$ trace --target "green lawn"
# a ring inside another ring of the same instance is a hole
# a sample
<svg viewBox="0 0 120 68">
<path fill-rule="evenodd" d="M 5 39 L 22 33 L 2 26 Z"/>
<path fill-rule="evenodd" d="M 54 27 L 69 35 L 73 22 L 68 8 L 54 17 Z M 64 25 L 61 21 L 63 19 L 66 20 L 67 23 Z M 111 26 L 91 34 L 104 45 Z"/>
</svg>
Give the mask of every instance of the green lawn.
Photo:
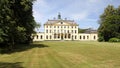
<svg viewBox="0 0 120 68">
<path fill-rule="evenodd" d="M 101 42 L 103 43 L 95 42 L 89 42 L 71 41 L 46 41 L 44 42 L 37 42 L 30 46 L 24 47 L 21 49 L 16 49 L 16 52 L 15 52 L 8 54 L 0 54 L 0 68 L 120 68 L 120 43 L 109 43 Z"/>
</svg>

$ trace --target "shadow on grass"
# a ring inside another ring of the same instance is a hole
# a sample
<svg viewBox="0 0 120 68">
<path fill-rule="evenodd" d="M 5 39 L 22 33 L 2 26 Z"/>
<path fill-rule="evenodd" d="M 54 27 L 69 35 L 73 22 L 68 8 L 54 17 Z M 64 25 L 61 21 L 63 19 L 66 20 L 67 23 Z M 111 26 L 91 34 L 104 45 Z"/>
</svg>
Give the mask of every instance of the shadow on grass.
<svg viewBox="0 0 120 68">
<path fill-rule="evenodd" d="M 5 62 L 0 62 L 0 68 L 25 68 L 21 66 L 22 62 L 11 63 Z"/>
<path fill-rule="evenodd" d="M 42 44 L 32 44 L 28 45 L 23 44 L 19 45 L 15 46 L 16 47 L 12 50 L 6 50 L 1 53 L 2 54 L 11 54 L 12 53 L 25 51 L 29 50 L 33 48 L 42 48 L 49 47 L 49 46 Z"/>
</svg>

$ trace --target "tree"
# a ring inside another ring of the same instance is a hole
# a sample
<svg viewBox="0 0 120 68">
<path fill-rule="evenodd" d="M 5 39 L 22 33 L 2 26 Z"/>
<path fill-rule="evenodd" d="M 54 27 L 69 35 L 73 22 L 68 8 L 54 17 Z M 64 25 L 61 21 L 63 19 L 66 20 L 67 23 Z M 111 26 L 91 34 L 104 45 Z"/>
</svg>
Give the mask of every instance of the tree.
<svg viewBox="0 0 120 68">
<path fill-rule="evenodd" d="M 104 12 L 100 17 L 100 27 L 98 29 L 98 33 L 99 39 L 97 40 L 102 41 L 107 41 L 111 38 L 117 37 L 115 38 L 120 38 L 119 35 L 120 37 L 120 15 L 118 15 L 119 13 L 118 14 L 118 9 L 115 9 L 112 5 L 108 5 L 108 6 L 104 11 Z"/>
<path fill-rule="evenodd" d="M 78 33 L 86 33 L 84 32 L 88 29 L 82 29 L 78 28 Z"/>
<path fill-rule="evenodd" d="M 31 36 L 34 31 L 35 25 L 36 27 L 36 21 L 35 23 L 34 18 L 32 13 L 32 9 L 33 1 L 35 0 L 0 0 L 0 10 L 1 8 L 0 13 L 0 44 L 4 44 L 9 46 L 6 46 L 11 49 L 13 48 L 15 44 L 27 43 L 28 44 L 32 41 Z"/>
</svg>

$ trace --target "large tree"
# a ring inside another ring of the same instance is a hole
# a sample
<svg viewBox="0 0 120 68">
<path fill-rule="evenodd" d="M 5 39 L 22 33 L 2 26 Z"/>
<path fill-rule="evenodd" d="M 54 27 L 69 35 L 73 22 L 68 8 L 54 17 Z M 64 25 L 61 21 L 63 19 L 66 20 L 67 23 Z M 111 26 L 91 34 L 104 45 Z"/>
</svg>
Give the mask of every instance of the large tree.
<svg viewBox="0 0 120 68">
<path fill-rule="evenodd" d="M 104 12 L 100 17 L 100 23 L 99 21 L 100 25 L 100 28 L 99 26 L 98 33 L 99 39 L 97 40 L 102 41 L 107 41 L 111 38 L 117 37 L 115 38 L 120 38 L 120 8 L 114 8 L 114 6 L 110 5 L 108 5 L 106 9 L 105 8 Z"/>
<path fill-rule="evenodd" d="M 33 0 L 0 0 L 0 44 L 8 45 L 8 47 L 13 48 L 15 44 L 26 43 L 31 43 L 29 42 L 33 39 L 31 39 L 31 35 L 34 31 L 35 26 L 36 24 L 33 17 L 32 12 L 32 10 Z"/>
</svg>

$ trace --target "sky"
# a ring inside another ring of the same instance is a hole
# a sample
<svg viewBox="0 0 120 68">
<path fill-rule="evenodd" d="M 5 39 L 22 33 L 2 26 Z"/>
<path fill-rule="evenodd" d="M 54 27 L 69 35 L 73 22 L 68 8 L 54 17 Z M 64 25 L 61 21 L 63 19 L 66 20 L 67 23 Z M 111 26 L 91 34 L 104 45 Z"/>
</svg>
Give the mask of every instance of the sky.
<svg viewBox="0 0 120 68">
<path fill-rule="evenodd" d="M 103 13 L 105 8 L 109 5 L 113 5 L 116 9 L 120 4 L 120 0 L 38 0 L 34 2 L 33 7 L 33 15 L 36 22 L 41 24 L 41 27 L 38 29 L 35 30 L 38 32 L 44 32 L 44 23 L 48 21 L 48 19 L 53 19 L 55 17 L 57 18 L 58 13 L 61 13 L 62 19 L 68 18 L 66 19 L 74 20 L 78 25 L 79 23 L 79 28 L 85 29 L 88 28 L 98 29 L 99 26 L 98 21 L 101 19 L 99 18 L 102 13 Z"/>
</svg>

